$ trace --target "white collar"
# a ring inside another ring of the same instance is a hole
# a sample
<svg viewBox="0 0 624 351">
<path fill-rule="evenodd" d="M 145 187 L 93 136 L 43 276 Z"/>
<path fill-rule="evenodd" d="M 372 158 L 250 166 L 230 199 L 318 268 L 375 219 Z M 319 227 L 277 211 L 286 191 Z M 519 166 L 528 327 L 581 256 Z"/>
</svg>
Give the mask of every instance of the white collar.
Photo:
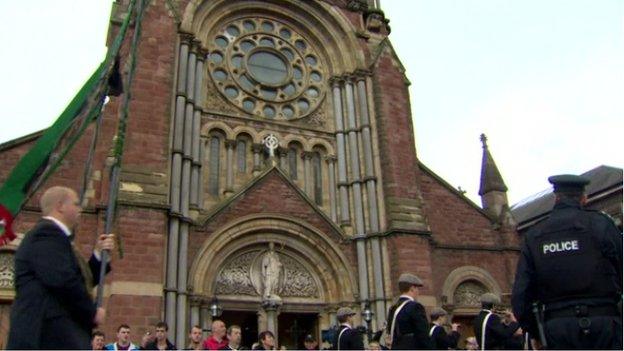
<svg viewBox="0 0 624 351">
<path fill-rule="evenodd" d="M 68 237 L 72 234 L 70 229 L 63 223 L 59 220 L 51 216 L 44 216 L 41 218 L 49 220 L 55 223 Z"/>
<path fill-rule="evenodd" d="M 348 323 L 341 323 L 342 326 L 346 326 L 347 328 L 352 329 L 351 325 Z"/>
<path fill-rule="evenodd" d="M 414 301 L 414 298 L 410 297 L 412 296 L 407 295 L 403 294 L 405 295 L 401 295 L 400 298 L 406 298 L 412 301 Z"/>
</svg>

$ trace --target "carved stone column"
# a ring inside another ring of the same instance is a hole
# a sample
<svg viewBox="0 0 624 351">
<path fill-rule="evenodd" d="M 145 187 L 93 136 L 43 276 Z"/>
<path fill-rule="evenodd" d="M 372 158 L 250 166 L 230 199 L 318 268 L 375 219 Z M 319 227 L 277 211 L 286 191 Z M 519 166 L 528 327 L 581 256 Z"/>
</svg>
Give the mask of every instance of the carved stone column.
<svg viewBox="0 0 624 351">
<path fill-rule="evenodd" d="M 340 199 L 340 215 L 339 219 L 341 224 L 350 222 L 348 188 L 347 177 L 346 150 L 344 129 L 342 100 L 341 87 L 343 80 L 334 77 L 331 82 L 333 93 L 333 101 L 335 121 L 336 138 L 338 157 L 337 156 L 338 166 L 338 183 Z"/>
<path fill-rule="evenodd" d="M 234 167 L 233 154 L 237 143 L 236 140 L 225 140 L 226 154 L 226 185 L 224 193 L 226 196 L 232 194 L 234 190 L 233 188 L 234 178 L 233 173 Z"/>
<path fill-rule="evenodd" d="M 278 310 L 281 305 L 281 302 L 272 300 L 267 300 L 262 302 L 262 307 L 266 313 L 266 317 L 267 329 L 265 330 L 271 331 L 275 336 L 275 343 L 278 344 L 278 317 L 277 319 L 278 314 Z"/>
<path fill-rule="evenodd" d="M 309 197 L 313 198 L 314 188 L 314 180 L 312 174 L 311 160 L 314 154 L 313 152 L 305 151 L 301 155 L 304 162 L 304 191 Z"/>
<path fill-rule="evenodd" d="M 355 222 L 355 234 L 358 264 L 358 273 L 360 292 L 360 300 L 364 301 L 369 299 L 367 260 L 365 237 L 365 229 L 360 172 L 360 158 L 358 144 L 357 126 L 355 112 L 355 103 L 352 79 L 350 76 L 344 86 L 346 102 L 347 102 L 347 122 L 349 141 L 349 156 L 351 163 L 351 183 Z"/>
<path fill-rule="evenodd" d="M 331 155 L 326 157 L 326 161 L 328 166 L 329 190 L 330 210 L 330 214 L 332 221 L 337 222 L 337 214 L 336 191 L 336 185 L 335 168 L 335 164 L 337 159 L 336 156 Z"/>
</svg>

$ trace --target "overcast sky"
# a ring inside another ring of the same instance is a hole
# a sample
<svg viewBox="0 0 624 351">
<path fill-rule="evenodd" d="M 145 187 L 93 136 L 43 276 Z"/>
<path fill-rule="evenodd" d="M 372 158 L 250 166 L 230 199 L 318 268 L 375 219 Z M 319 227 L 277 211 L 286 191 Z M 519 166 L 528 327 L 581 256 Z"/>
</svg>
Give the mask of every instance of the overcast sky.
<svg viewBox="0 0 624 351">
<path fill-rule="evenodd" d="M 418 157 L 430 168 L 456 187 L 461 186 L 470 198 L 479 203 L 478 190 L 482 150 L 479 138 L 480 133 L 487 133 L 491 151 L 509 188 L 509 199 L 512 204 L 549 186 L 546 179 L 549 175 L 561 173 L 581 173 L 602 164 L 623 167 L 622 136 L 624 124 L 624 0 L 382 0 L 382 7 L 390 21 L 392 43 L 405 67 L 410 81 L 411 104 Z M 31 1 L 0 1 L 0 41 L 2 48 L 0 59 L 0 120 L 0 143 L 43 129 L 51 124 L 104 57 L 106 32 L 112 0 L 35 0 Z"/>
</svg>

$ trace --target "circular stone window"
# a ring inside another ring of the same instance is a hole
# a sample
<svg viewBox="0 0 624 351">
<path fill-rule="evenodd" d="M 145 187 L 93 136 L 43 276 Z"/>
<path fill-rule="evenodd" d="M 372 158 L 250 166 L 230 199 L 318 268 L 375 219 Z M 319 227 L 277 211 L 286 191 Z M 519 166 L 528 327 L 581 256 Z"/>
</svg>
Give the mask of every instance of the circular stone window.
<svg viewBox="0 0 624 351">
<path fill-rule="evenodd" d="M 281 57 L 274 53 L 262 50 L 263 51 L 257 51 L 248 56 L 247 67 L 251 76 L 258 82 L 262 84 L 275 86 L 285 81 L 288 76 L 288 67 L 286 62 Z"/>
<path fill-rule="evenodd" d="M 315 111 L 325 97 L 327 76 L 323 58 L 316 51 L 314 45 L 290 26 L 274 20 L 263 18 L 243 18 L 224 24 L 209 35 L 209 52 L 214 53 L 207 62 L 211 78 L 217 90 L 231 103 L 247 114 L 277 120 L 288 120 L 302 118 Z"/>
</svg>

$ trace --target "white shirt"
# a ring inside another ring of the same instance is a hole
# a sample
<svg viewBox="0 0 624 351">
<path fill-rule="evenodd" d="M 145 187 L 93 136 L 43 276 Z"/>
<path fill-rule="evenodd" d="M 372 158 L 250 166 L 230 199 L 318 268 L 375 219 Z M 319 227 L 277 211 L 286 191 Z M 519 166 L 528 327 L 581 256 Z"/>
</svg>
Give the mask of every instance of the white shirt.
<svg viewBox="0 0 624 351">
<path fill-rule="evenodd" d="M 41 218 L 49 220 L 55 223 L 68 237 L 71 236 L 71 230 L 63 223 L 59 220 L 51 216 L 44 216 Z"/>
</svg>

